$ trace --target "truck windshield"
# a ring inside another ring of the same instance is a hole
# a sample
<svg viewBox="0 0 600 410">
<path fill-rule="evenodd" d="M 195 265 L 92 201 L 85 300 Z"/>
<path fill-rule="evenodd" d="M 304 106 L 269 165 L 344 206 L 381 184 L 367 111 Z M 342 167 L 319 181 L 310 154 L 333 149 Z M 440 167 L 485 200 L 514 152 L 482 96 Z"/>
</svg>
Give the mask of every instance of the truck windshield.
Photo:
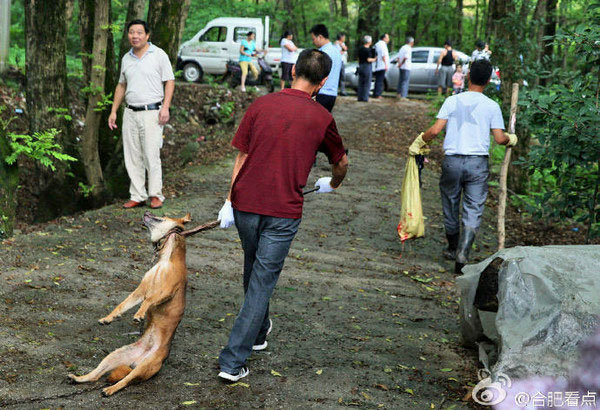
<svg viewBox="0 0 600 410">
<path fill-rule="evenodd" d="M 225 42 L 227 34 L 227 28 L 222 26 L 213 26 L 206 32 L 202 35 L 199 41 L 204 42 Z"/>
</svg>

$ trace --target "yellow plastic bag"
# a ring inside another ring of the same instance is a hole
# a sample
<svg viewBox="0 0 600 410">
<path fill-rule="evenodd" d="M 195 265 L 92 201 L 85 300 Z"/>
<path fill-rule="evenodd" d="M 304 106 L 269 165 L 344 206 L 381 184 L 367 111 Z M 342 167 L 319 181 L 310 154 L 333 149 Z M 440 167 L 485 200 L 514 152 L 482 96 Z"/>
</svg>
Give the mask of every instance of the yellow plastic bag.
<svg viewBox="0 0 600 410">
<path fill-rule="evenodd" d="M 424 222 L 421 199 L 418 168 L 416 163 L 415 156 L 408 156 L 401 193 L 401 212 L 400 221 L 397 227 L 398 234 L 402 243 L 408 239 L 418 238 L 424 235 Z"/>
</svg>

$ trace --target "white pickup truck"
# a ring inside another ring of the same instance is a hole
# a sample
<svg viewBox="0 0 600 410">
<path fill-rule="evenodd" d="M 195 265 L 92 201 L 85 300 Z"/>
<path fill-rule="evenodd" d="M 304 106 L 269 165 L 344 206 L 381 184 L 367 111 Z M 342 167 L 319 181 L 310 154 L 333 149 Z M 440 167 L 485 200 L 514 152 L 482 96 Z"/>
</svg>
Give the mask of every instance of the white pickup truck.
<svg viewBox="0 0 600 410">
<path fill-rule="evenodd" d="M 183 43 L 180 47 L 177 60 L 176 69 L 183 71 L 183 78 L 190 82 L 200 81 L 204 73 L 217 74 L 224 74 L 226 70 L 226 64 L 228 60 L 238 61 L 241 41 L 246 38 L 248 32 L 252 31 L 256 33 L 255 41 L 258 49 L 266 49 L 265 61 L 274 69 L 279 68 L 281 57 L 281 48 L 269 48 L 269 19 L 267 15 L 264 22 L 259 18 L 245 18 L 223 17 L 212 20 L 191 39 Z"/>
</svg>

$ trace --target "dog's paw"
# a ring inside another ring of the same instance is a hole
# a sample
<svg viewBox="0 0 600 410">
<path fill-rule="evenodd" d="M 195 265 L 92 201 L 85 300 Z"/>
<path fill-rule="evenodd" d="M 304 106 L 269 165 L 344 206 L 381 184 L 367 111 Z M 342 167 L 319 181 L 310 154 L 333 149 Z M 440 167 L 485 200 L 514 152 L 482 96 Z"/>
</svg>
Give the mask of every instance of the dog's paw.
<svg viewBox="0 0 600 410">
<path fill-rule="evenodd" d="M 105 398 L 106 397 L 110 396 L 116 392 L 116 389 L 114 389 L 114 386 L 110 386 L 105 388 L 102 390 L 102 394 Z"/>
<path fill-rule="evenodd" d="M 140 322 L 144 321 L 145 317 L 144 315 L 136 315 L 135 317 L 134 315 L 133 321 L 137 323 L 142 323 Z"/>
<path fill-rule="evenodd" d="M 79 377 L 71 373 L 67 375 L 67 381 L 72 384 L 78 383 L 78 381 Z"/>
<path fill-rule="evenodd" d="M 108 317 L 105 317 L 98 320 L 99 324 L 103 325 L 107 325 L 111 323 L 113 319 Z"/>
</svg>

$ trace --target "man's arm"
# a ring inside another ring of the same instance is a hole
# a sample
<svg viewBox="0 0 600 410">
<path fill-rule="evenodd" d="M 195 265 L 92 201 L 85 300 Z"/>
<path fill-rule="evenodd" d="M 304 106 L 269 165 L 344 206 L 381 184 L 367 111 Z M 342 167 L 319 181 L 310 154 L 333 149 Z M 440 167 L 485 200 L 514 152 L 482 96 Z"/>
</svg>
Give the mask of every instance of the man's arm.
<svg viewBox="0 0 600 410">
<path fill-rule="evenodd" d="M 438 59 L 436 69 L 436 73 L 437 73 L 441 64 L 442 60 L 445 56 L 447 52 L 447 50 L 443 50 L 440 55 Z"/>
<path fill-rule="evenodd" d="M 345 153 L 342 158 L 337 163 L 332 166 L 332 179 L 330 185 L 334 188 L 338 188 L 341 184 L 346 175 L 349 163 L 348 159 Z"/>
<path fill-rule="evenodd" d="M 504 130 L 500 129 L 492 129 L 492 134 L 496 143 L 500 145 L 506 145 L 510 142 L 510 138 L 506 135 L 508 135 Z"/>
<path fill-rule="evenodd" d="M 231 191 L 233 184 L 236 179 L 239 172 L 245 162 L 247 158 L 247 153 L 246 153 L 239 151 L 236 157 L 232 173 L 230 188 L 227 198 L 228 201 L 232 200 L 231 199 Z"/>
<path fill-rule="evenodd" d="M 117 128 L 116 122 L 117 116 L 117 111 L 122 102 L 123 101 L 126 89 L 126 83 L 118 83 L 115 89 L 114 97 L 111 112 L 108 119 L 108 127 L 112 130 Z"/>
<path fill-rule="evenodd" d="M 169 80 L 165 82 L 165 94 L 162 106 L 159 112 L 159 125 L 165 125 L 169 121 L 170 117 L 169 110 L 171 103 L 174 91 L 175 85 L 175 80 Z"/>
<path fill-rule="evenodd" d="M 435 123 L 426 131 L 425 132 L 423 136 L 423 140 L 427 143 L 428 143 L 436 137 L 445 127 L 447 123 L 447 119 L 437 119 Z"/>
</svg>

